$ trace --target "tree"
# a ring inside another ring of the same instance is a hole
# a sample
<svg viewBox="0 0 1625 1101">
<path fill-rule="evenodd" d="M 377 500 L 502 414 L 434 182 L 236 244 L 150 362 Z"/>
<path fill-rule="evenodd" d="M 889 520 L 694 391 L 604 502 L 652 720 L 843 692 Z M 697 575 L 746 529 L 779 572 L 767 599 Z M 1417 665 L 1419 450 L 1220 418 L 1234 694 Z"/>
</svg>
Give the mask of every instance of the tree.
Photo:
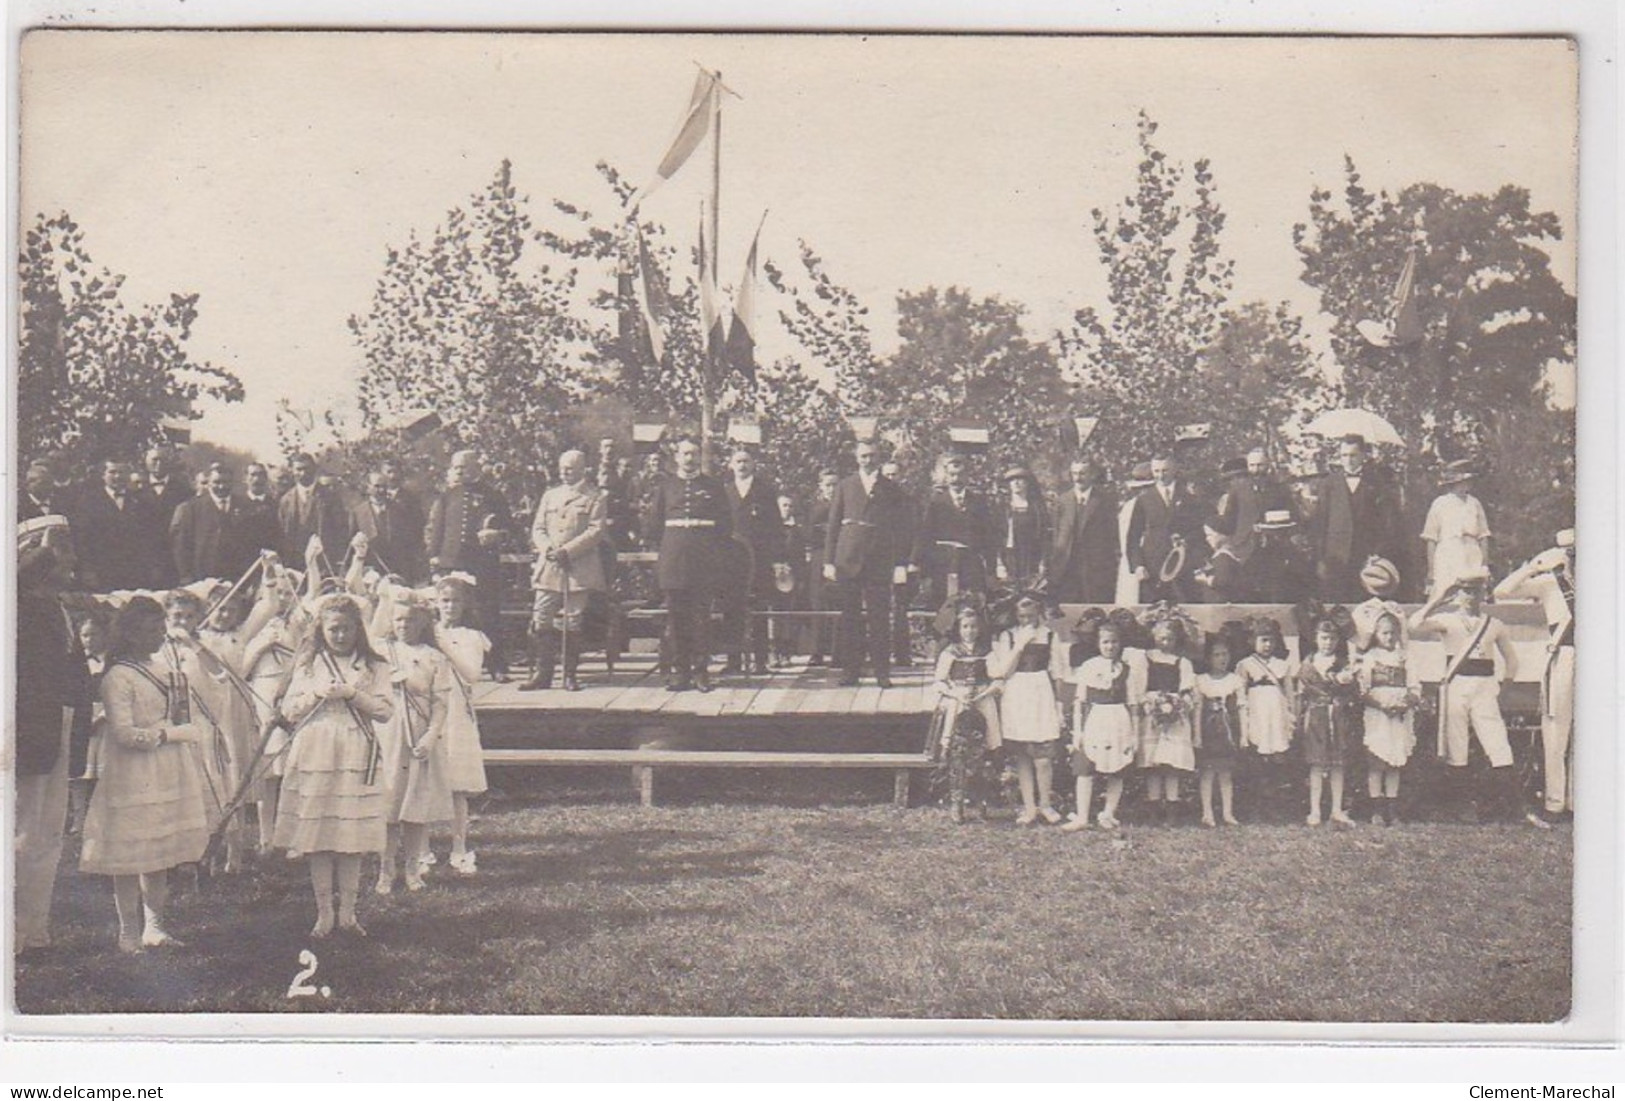
<svg viewBox="0 0 1625 1101">
<path fill-rule="evenodd" d="M 849 434 L 836 396 L 818 384 L 795 360 L 782 358 L 770 367 L 764 366 L 759 371 L 760 385 L 754 390 L 755 408 L 760 416 L 763 433 L 762 456 L 774 473 L 779 485 L 804 506 L 815 496 L 819 469 L 834 465 Z"/>
<path fill-rule="evenodd" d="M 226 402 L 242 401 L 243 385 L 232 372 L 192 357 L 186 346 L 198 314 L 198 294 L 171 293 L 167 303 L 127 307 L 119 294 L 125 278 L 95 264 L 85 246 L 83 232 L 67 213 L 37 217 L 25 234 L 19 272 L 22 313 L 18 392 L 19 453 L 30 457 L 58 451 L 70 465 L 83 466 L 109 456 L 136 457 L 146 446 L 164 441 L 163 422 L 198 419 L 197 401 L 205 397 Z"/>
<path fill-rule="evenodd" d="M 1208 396 L 1208 412 L 1202 415 L 1213 427 L 1207 446 L 1211 457 L 1236 455 L 1253 445 L 1263 444 L 1279 461 L 1293 445 L 1280 435 L 1281 428 L 1329 406 L 1334 396 L 1304 338 L 1302 322 L 1286 303 L 1251 302 L 1224 312 L 1218 337 L 1202 354 L 1198 365 L 1202 388 Z"/>
<path fill-rule="evenodd" d="M 771 261 L 763 265 L 770 285 L 789 300 L 790 309 L 778 311 L 781 322 L 812 359 L 832 380 L 838 406 L 845 415 L 880 413 L 883 402 L 875 387 L 882 360 L 874 353 L 868 320 L 868 310 L 849 289 L 835 282 L 827 271 L 824 259 L 803 240 L 799 243 L 801 265 L 810 286 L 804 289 Z"/>
<path fill-rule="evenodd" d="M 1572 522 L 1572 473 L 1573 439 L 1572 412 L 1551 408 L 1546 377 L 1552 362 L 1572 364 L 1575 355 L 1576 301 L 1556 277 L 1542 242 L 1560 239 L 1561 229 L 1555 213 L 1532 211 L 1527 190 L 1508 185 L 1489 195 L 1464 196 L 1433 183 L 1416 183 L 1393 195 L 1366 190 L 1352 160 L 1346 160 L 1341 204 L 1328 190 L 1316 188 L 1310 195 L 1310 222 L 1293 230 L 1305 282 L 1319 291 L 1323 310 L 1335 320 L 1331 341 L 1342 371 L 1341 386 L 1347 403 L 1372 409 L 1392 421 L 1410 446 L 1407 476 L 1415 525 L 1432 494 L 1432 476 L 1440 460 L 1475 454 L 1489 470 L 1483 491 L 1501 552 L 1511 559 L 1550 544 L 1551 529 Z M 1394 348 L 1376 348 L 1359 337 L 1355 322 L 1385 311 L 1408 249 L 1417 254 L 1413 294 L 1422 333 L 1420 341 Z"/>
<path fill-rule="evenodd" d="M 1024 307 L 993 296 L 977 300 L 960 287 L 900 294 L 898 300 L 900 347 L 896 354 L 879 365 L 871 382 L 876 400 L 889 413 L 882 422 L 916 458 L 911 478 L 923 489 L 922 476 L 929 473 L 926 463 L 947 445 L 950 422 L 961 418 L 989 425 L 991 444 L 981 473 L 1013 463 L 1032 463 L 1056 438 L 1058 414 L 1065 409 L 1068 391 L 1050 346 L 1029 341 L 1022 326 Z"/>
<path fill-rule="evenodd" d="M 1219 237 L 1226 219 L 1218 204 L 1209 161 L 1195 160 L 1188 184 L 1185 168 L 1153 145 L 1157 124 L 1142 110 L 1136 129 L 1140 152 L 1136 188 L 1111 216 L 1098 208 L 1091 211 L 1093 238 L 1108 279 L 1106 312 L 1087 307 L 1077 310 L 1071 330 L 1061 336 L 1061 347 L 1070 371 L 1081 383 L 1078 412 L 1100 416 L 1092 447 L 1116 466 L 1171 445 L 1180 425 L 1214 421 L 1214 392 L 1202 368 L 1224 334 L 1234 265 L 1220 256 Z M 1212 440 L 1214 447 L 1231 441 Z"/>
<path fill-rule="evenodd" d="M 368 313 L 350 318 L 350 327 L 363 353 L 364 370 L 358 397 L 364 424 L 370 430 L 419 408 L 438 412 L 451 439 L 479 447 L 490 462 L 501 465 L 516 486 L 544 476 L 545 459 L 560 437 L 566 410 L 591 387 L 586 358 L 595 333 L 576 317 L 571 302 L 578 276 L 574 268 L 557 271 L 527 247 L 537 240 L 524 200 L 512 185 L 511 163 L 503 160 L 489 185 L 462 207 L 452 209 L 426 241 L 414 233 L 402 247 L 390 248 Z"/>
</svg>

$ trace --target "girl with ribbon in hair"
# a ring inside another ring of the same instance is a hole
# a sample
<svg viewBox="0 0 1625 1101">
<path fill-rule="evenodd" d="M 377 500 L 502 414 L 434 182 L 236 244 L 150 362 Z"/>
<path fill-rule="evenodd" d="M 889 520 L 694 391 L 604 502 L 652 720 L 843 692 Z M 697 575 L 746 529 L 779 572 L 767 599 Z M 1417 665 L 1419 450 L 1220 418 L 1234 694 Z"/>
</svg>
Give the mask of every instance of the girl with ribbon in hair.
<svg viewBox="0 0 1625 1101">
<path fill-rule="evenodd" d="M 1315 650 L 1298 668 L 1299 734 L 1308 766 L 1309 812 L 1306 821 L 1310 827 L 1321 825 L 1321 793 L 1328 780 L 1331 794 L 1330 820 L 1337 825 L 1350 826 L 1354 824 L 1343 808 L 1346 758 L 1354 738 L 1360 692 L 1355 671 L 1348 666 L 1346 641 L 1337 623 L 1327 617 L 1316 622 L 1313 632 Z"/>
<path fill-rule="evenodd" d="M 85 819 L 80 866 L 85 873 L 112 876 L 119 927 L 118 948 L 130 954 L 151 947 L 180 945 L 165 928 L 170 868 L 200 860 L 208 843 L 212 808 L 201 755 L 213 733 L 188 717 L 168 662 L 157 656 L 167 639 L 164 607 L 149 597 L 133 596 L 114 620 L 106 670 L 99 687 L 106 721 L 97 782 Z"/>
<path fill-rule="evenodd" d="M 390 667 L 394 711 L 383 729 L 382 770 L 386 792 L 386 838 L 376 888 L 378 894 L 391 894 L 397 873 L 404 869 L 406 889 L 416 892 L 424 887 L 421 860 L 427 848 L 427 829 L 433 823 L 451 821 L 454 811 L 445 743 L 446 721 L 455 688 L 449 660 L 432 644 L 434 627 L 433 611 L 407 593 L 382 602 L 391 619 L 382 651 Z"/>
<path fill-rule="evenodd" d="M 453 676 L 453 692 L 448 704 L 445 738 L 449 779 L 453 793 L 453 827 L 450 866 L 460 875 L 473 875 L 477 871 L 475 854 L 467 848 L 469 796 L 487 791 L 481 740 L 473 706 L 472 687 L 480 678 L 491 642 L 482 631 L 465 623 L 472 609 L 472 595 L 476 582 L 469 574 L 453 573 L 441 578 L 435 587 L 440 621 L 434 633 L 434 644 L 448 658 Z"/>
<path fill-rule="evenodd" d="M 253 691 L 256 719 L 261 731 L 278 719 L 278 706 L 291 680 L 294 658 L 314 629 L 313 616 L 300 601 L 299 588 L 305 578 L 278 565 L 274 553 L 268 555 L 261 582 L 260 602 L 268 616 L 265 623 L 249 640 L 244 651 L 244 680 Z M 270 852 L 287 744 L 286 730 L 279 725 L 265 745 L 263 755 L 269 762 L 253 794 L 259 831 L 259 853 L 263 856 Z"/>
<path fill-rule="evenodd" d="M 1354 613 L 1358 644 L 1362 648 L 1355 667 L 1363 702 L 1363 743 L 1368 755 L 1368 795 L 1373 806 L 1371 820 L 1374 825 L 1399 825 L 1397 809 L 1401 772 L 1415 749 L 1414 714 L 1420 703 L 1420 697 L 1407 668 L 1403 609 L 1393 602 L 1374 599 L 1358 607 Z"/>
<path fill-rule="evenodd" d="M 163 599 L 167 636 L 158 656 L 165 662 L 182 721 L 197 721 L 211 736 L 199 744 L 211 801 L 211 828 L 219 825 L 222 806 L 236 786 L 239 766 L 244 762 L 237 755 L 237 740 L 227 726 L 230 720 L 246 720 L 246 715 L 230 713 L 226 684 L 229 675 L 220 659 L 201 644 L 200 629 L 208 610 L 203 600 L 193 591 L 183 588 L 168 592 Z M 225 832 L 226 869 L 240 870 L 244 833 L 240 821 L 230 824 Z"/>
<path fill-rule="evenodd" d="M 966 602 L 957 610 L 953 641 L 939 654 L 932 686 L 937 698 L 930 736 L 930 750 L 945 771 L 953 823 L 963 824 L 967 800 L 975 797 L 985 815 L 987 800 L 986 756 L 1002 742 L 997 696 L 999 686 L 988 673 L 988 634 L 985 616 L 978 605 Z"/>
<path fill-rule="evenodd" d="M 1062 828 L 1066 833 L 1088 829 L 1092 806 L 1095 774 L 1106 776 L 1105 802 L 1097 823 L 1108 831 L 1120 825 L 1116 816 L 1123 790 L 1126 771 L 1133 765 L 1138 742 L 1133 710 L 1139 705 L 1134 668 L 1127 659 L 1123 628 L 1117 623 L 1106 619 L 1096 630 L 1097 654 L 1079 663 L 1071 676 L 1076 687 L 1071 755 L 1076 791 L 1076 812 Z"/>
<path fill-rule="evenodd" d="M 1194 733 L 1192 723 L 1195 681 L 1193 665 L 1182 654 L 1194 625 L 1170 602 L 1160 602 L 1147 613 L 1146 620 L 1152 635 L 1152 646 L 1145 655 L 1138 766 L 1148 771 L 1147 800 L 1152 806 L 1152 815 L 1163 824 L 1171 823 L 1179 796 L 1180 773 L 1195 770 Z"/>
<path fill-rule="evenodd" d="M 334 885 L 338 890 L 337 927 L 364 936 L 355 912 L 363 855 L 382 852 L 386 843 L 385 787 L 381 781 L 381 742 L 378 727 L 393 715 L 389 667 L 367 642 L 360 605 L 347 594 L 333 594 L 318 602 L 315 632 L 296 659 L 281 710 L 293 726 L 273 839 L 277 846 L 307 857 L 318 916 L 311 935 L 321 939 L 335 928 Z"/>
<path fill-rule="evenodd" d="M 999 635 L 988 663 L 991 675 L 1004 683 L 1000 700 L 1000 728 L 1005 743 L 1014 758 L 1023 804 L 1017 825 L 1032 825 L 1040 818 L 1051 825 L 1063 821 L 1053 806 L 1053 756 L 1062 729 L 1061 713 L 1055 691 L 1055 681 L 1068 676 L 1068 648 L 1064 640 L 1043 622 L 1043 605 L 1035 595 L 1024 594 L 1015 602 L 1016 624 Z"/>
</svg>

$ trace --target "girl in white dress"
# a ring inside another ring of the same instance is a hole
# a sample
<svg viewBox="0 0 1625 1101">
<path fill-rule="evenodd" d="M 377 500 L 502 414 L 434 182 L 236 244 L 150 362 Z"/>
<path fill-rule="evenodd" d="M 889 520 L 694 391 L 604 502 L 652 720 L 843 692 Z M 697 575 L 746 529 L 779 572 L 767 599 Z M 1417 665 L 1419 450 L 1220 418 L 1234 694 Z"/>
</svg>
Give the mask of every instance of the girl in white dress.
<svg viewBox="0 0 1625 1101">
<path fill-rule="evenodd" d="M 149 947 L 180 945 L 165 929 L 169 869 L 201 859 L 210 835 L 210 807 L 198 742 L 213 735 L 185 718 L 185 710 L 170 678 L 170 665 L 154 657 L 167 636 L 163 606 L 146 596 L 133 596 L 121 610 L 113 624 L 108 666 L 99 685 L 106 725 L 101 749 L 99 775 L 86 816 L 80 865 L 82 872 L 112 876 L 119 925 L 118 948 L 131 954 Z"/>
<path fill-rule="evenodd" d="M 1115 829 L 1126 771 L 1134 764 L 1138 741 L 1134 711 L 1139 702 L 1135 693 L 1140 681 L 1126 657 L 1121 626 L 1107 621 L 1098 628 L 1098 655 L 1087 659 L 1074 670 L 1071 678 L 1076 686 L 1071 759 L 1076 785 L 1076 814 L 1061 828 L 1069 833 L 1089 828 L 1095 773 L 1106 776 L 1106 797 L 1098 822 L 1102 829 Z"/>
<path fill-rule="evenodd" d="M 249 769 L 255 767 L 261 732 L 256 692 L 246 679 L 248 645 L 270 618 L 273 611 L 266 602 L 252 602 L 248 594 L 241 592 L 227 597 L 197 635 L 199 657 L 213 657 L 218 670 L 212 675 L 209 687 L 210 705 L 227 739 L 231 763 L 231 792 L 235 791 Z M 246 823 L 235 825 L 226 833 L 226 873 L 240 870 L 245 847 Z"/>
<path fill-rule="evenodd" d="M 1031 825 L 1041 817 L 1050 824 L 1060 823 L 1062 817 L 1053 807 L 1053 754 L 1061 732 L 1061 713 L 1055 690 L 1055 681 L 1068 675 L 1066 642 L 1042 622 L 1042 605 L 1034 596 L 1024 595 L 1016 603 L 1017 626 L 1000 633 L 989 661 L 989 673 L 1002 683 L 999 712 L 1001 734 L 1014 759 L 1024 806 L 1016 824 Z"/>
<path fill-rule="evenodd" d="M 211 829 L 219 824 L 219 815 L 236 786 L 236 767 L 232 738 L 225 725 L 226 673 L 218 658 L 200 646 L 199 629 L 207 609 L 202 600 L 193 592 L 183 588 L 168 592 L 163 598 L 167 635 L 158 656 L 165 665 L 167 677 L 179 699 L 183 700 L 181 716 L 211 734 L 200 745 L 211 808 Z M 224 846 L 234 867 L 240 859 L 241 826 L 227 829 Z"/>
<path fill-rule="evenodd" d="M 282 708 L 292 727 L 274 836 L 275 845 L 307 857 L 318 916 L 311 935 L 324 938 L 336 927 L 333 905 L 335 878 L 338 890 L 337 927 L 365 936 L 355 913 L 363 855 L 385 849 L 385 789 L 380 780 L 381 753 L 380 726 L 393 715 L 389 668 L 367 643 L 360 606 L 348 595 L 337 594 L 319 602 L 316 629 L 310 641 L 298 654 Z"/>
<path fill-rule="evenodd" d="M 472 686 L 479 680 L 491 642 L 483 632 L 463 624 L 471 606 L 473 579 L 456 573 L 443 578 L 436 586 L 440 622 L 434 633 L 434 644 L 449 660 L 453 678 L 453 693 L 448 703 L 445 736 L 449 779 L 453 793 L 453 830 L 450 866 L 461 875 L 473 875 L 477 870 L 475 854 L 467 848 L 469 796 L 487 791 L 482 747 L 473 705 Z"/>
<path fill-rule="evenodd" d="M 1407 667 L 1403 625 L 1405 612 L 1396 604 L 1373 599 L 1355 610 L 1354 617 L 1362 652 L 1355 667 L 1363 702 L 1363 743 L 1368 755 L 1368 795 L 1372 804 L 1372 823 L 1378 825 L 1398 825 L 1397 806 L 1401 772 L 1415 749 L 1414 712 L 1421 700 Z"/>
<path fill-rule="evenodd" d="M 1185 643 L 1185 630 L 1180 620 L 1167 613 L 1155 614 L 1151 622 L 1153 646 L 1145 655 L 1141 717 L 1141 731 L 1137 763 L 1149 772 L 1146 795 L 1154 817 L 1166 824 L 1171 822 L 1178 799 L 1181 774 L 1195 770 L 1194 733 L 1192 725 L 1195 679 L 1192 663 L 1181 652 Z"/>
<path fill-rule="evenodd" d="M 314 621 L 299 601 L 296 578 L 289 572 L 273 565 L 267 567 L 259 599 L 265 614 L 265 624 L 251 637 L 244 650 L 244 678 L 253 693 L 257 722 L 261 731 L 277 720 L 278 707 L 291 679 L 294 658 L 313 630 Z M 278 807 L 278 799 L 288 743 L 286 730 L 278 724 L 266 745 L 264 776 L 254 792 L 259 833 L 258 850 L 263 856 L 272 850 L 272 835 Z"/>
<path fill-rule="evenodd" d="M 1238 663 L 1236 670 L 1245 688 L 1245 717 L 1243 727 L 1243 745 L 1250 745 L 1263 759 L 1277 759 L 1290 748 L 1294 730 L 1293 664 L 1288 657 L 1279 623 L 1266 617 L 1261 617 L 1252 624 L 1253 651 Z"/>
<path fill-rule="evenodd" d="M 1457 461 L 1446 464 L 1439 483 L 1445 491 L 1431 502 L 1421 534 L 1428 547 L 1430 596 L 1436 596 L 1466 572 L 1486 567 L 1488 562 L 1488 544 L 1491 534 L 1483 505 L 1470 491 L 1475 474 L 1468 462 Z"/>
<path fill-rule="evenodd" d="M 450 661 L 429 643 L 433 633 L 433 613 L 426 606 L 410 601 L 390 602 L 393 623 L 382 653 L 391 667 L 394 713 L 382 729 L 382 775 L 387 788 L 387 833 L 376 890 L 380 894 L 390 894 L 398 869 L 404 867 L 406 888 L 413 892 L 424 888 L 421 860 L 427 846 L 428 825 L 452 820 L 453 799 L 447 768 L 445 735 L 448 706 L 454 691 Z"/>
</svg>

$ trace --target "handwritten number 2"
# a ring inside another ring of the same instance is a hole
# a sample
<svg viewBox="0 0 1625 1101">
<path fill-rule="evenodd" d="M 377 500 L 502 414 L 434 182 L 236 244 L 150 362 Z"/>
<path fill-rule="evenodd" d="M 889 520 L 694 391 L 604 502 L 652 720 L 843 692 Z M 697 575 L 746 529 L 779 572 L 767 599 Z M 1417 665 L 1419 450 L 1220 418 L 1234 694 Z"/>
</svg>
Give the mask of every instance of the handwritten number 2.
<svg viewBox="0 0 1625 1101">
<path fill-rule="evenodd" d="M 318 989 L 308 981 L 318 970 L 318 960 L 314 953 L 307 948 L 299 952 L 298 961 L 304 967 L 294 977 L 285 996 L 292 998 L 318 995 Z"/>
</svg>

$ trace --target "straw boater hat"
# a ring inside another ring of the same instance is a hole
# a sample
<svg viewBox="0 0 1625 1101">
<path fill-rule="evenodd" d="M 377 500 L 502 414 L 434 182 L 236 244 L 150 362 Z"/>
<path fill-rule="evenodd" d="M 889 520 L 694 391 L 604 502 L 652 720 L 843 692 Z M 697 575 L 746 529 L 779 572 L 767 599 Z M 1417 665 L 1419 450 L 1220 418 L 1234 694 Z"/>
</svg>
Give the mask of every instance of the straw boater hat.
<svg viewBox="0 0 1625 1101">
<path fill-rule="evenodd" d="M 1441 470 L 1439 477 L 1439 483 L 1441 487 L 1454 485 L 1469 481 L 1476 477 L 1478 473 L 1471 462 L 1467 460 L 1455 460 L 1445 464 Z"/>
<path fill-rule="evenodd" d="M 1374 555 L 1369 558 L 1360 571 L 1359 578 L 1363 589 L 1371 596 L 1381 598 L 1390 596 L 1397 591 L 1401 578 L 1397 568 L 1390 560 Z"/>
<path fill-rule="evenodd" d="M 1024 481 L 1031 479 L 1033 476 L 1029 468 L 1023 465 L 1016 465 L 1006 470 L 1002 476 L 1002 480 L 1006 482 L 1019 480 Z"/>
<path fill-rule="evenodd" d="M 1288 509 L 1266 510 L 1261 520 L 1254 524 L 1254 531 L 1284 530 L 1296 527 L 1296 522 Z"/>
</svg>

